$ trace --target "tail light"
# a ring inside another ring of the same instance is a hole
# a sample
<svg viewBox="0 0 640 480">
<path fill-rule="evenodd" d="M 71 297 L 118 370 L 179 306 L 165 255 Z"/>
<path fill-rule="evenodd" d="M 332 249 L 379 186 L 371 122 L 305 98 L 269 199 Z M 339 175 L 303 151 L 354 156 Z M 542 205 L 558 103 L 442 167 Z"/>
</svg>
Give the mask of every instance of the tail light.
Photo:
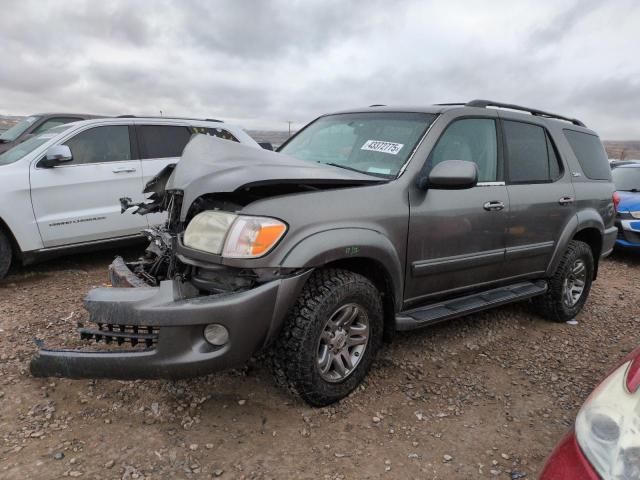
<svg viewBox="0 0 640 480">
<path fill-rule="evenodd" d="M 614 205 L 614 208 L 616 212 L 618 211 L 618 207 L 621 199 L 619 194 L 617 191 L 613 193 L 613 197 L 612 197 Z"/>
</svg>

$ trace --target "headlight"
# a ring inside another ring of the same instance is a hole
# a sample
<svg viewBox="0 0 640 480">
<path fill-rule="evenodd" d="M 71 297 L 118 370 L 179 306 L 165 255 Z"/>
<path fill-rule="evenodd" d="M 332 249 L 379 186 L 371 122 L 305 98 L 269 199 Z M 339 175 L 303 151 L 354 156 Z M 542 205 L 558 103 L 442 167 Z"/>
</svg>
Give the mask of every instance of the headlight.
<svg viewBox="0 0 640 480">
<path fill-rule="evenodd" d="M 184 244 L 188 247 L 207 252 L 217 254 L 221 254 L 225 238 L 230 226 L 238 216 L 227 212 L 213 211 L 205 211 L 195 216 L 189 223 L 185 231 L 184 238 Z"/>
<path fill-rule="evenodd" d="M 273 218 L 238 215 L 217 211 L 205 211 L 195 216 L 187 226 L 184 236 L 184 244 L 188 247 L 207 252 L 221 255 L 228 258 L 257 258 L 269 252 L 283 236 L 287 228 L 286 224 L 279 220 Z"/>
<path fill-rule="evenodd" d="M 630 214 L 633 218 L 640 219 L 640 211 L 629 211 Z"/>
<path fill-rule="evenodd" d="M 625 378 L 631 362 L 627 362 L 610 375 L 592 394 L 582 407 L 576 419 L 575 429 L 578 442 L 588 460 L 603 478 L 619 480 L 640 480 L 640 389 L 631 394 L 625 386 Z"/>
</svg>

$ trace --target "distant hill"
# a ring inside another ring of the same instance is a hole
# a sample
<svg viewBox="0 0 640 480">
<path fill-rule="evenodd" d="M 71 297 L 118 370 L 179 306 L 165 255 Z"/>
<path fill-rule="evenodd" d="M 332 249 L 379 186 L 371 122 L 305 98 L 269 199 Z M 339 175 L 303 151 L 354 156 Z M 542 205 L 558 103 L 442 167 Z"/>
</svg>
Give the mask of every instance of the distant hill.
<svg viewBox="0 0 640 480">
<path fill-rule="evenodd" d="M 624 160 L 627 159 L 640 159 L 640 141 L 605 141 L 603 143 L 610 159 Z"/>
<path fill-rule="evenodd" d="M 268 142 L 272 144 L 276 148 L 283 144 L 289 137 L 288 132 L 286 131 L 279 131 L 257 130 L 247 130 L 247 132 L 252 138 L 258 142 Z"/>
</svg>

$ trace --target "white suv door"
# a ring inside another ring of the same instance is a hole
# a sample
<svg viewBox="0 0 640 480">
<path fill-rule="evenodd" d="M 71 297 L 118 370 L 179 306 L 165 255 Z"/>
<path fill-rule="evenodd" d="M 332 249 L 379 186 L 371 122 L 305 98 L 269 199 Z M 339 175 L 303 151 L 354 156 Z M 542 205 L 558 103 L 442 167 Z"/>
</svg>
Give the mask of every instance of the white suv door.
<svg viewBox="0 0 640 480">
<path fill-rule="evenodd" d="M 30 177 L 32 202 L 36 221 L 45 247 L 49 247 L 101 240 L 139 234 L 142 229 L 147 227 L 147 220 L 142 216 L 129 213 L 121 214 L 119 199 L 128 196 L 135 202 L 143 201 L 142 188 L 142 171 L 136 148 L 132 148 L 130 127 L 126 125 L 102 125 L 88 128 L 61 143 L 70 147 L 73 157 L 72 161 L 53 168 L 42 168 L 37 161 L 32 164 Z"/>
</svg>

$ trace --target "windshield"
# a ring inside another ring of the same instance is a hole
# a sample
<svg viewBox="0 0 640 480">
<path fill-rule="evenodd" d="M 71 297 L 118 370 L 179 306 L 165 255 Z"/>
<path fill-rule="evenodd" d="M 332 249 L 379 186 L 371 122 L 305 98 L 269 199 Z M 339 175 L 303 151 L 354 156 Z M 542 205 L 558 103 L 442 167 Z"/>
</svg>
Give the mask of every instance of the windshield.
<svg viewBox="0 0 640 480">
<path fill-rule="evenodd" d="M 619 167 L 612 170 L 612 177 L 617 191 L 640 191 L 640 168 Z"/>
<path fill-rule="evenodd" d="M 12 127 L 4 132 L 0 136 L 0 141 L 11 142 L 15 140 L 41 117 L 32 116 L 25 119 L 16 124 Z"/>
<path fill-rule="evenodd" d="M 66 124 L 61 126 L 55 127 L 48 130 L 42 134 L 31 138 L 17 145 L 0 155 L 0 165 L 5 165 L 13 163 L 17 161 L 33 151 L 54 137 L 68 129 L 70 125 Z"/>
<path fill-rule="evenodd" d="M 302 160 L 326 164 L 392 179 L 397 176 L 436 115 L 423 113 L 375 112 L 369 113 L 338 114 L 322 117 L 307 127 L 280 148 L 279 152 L 284 153 Z"/>
</svg>

